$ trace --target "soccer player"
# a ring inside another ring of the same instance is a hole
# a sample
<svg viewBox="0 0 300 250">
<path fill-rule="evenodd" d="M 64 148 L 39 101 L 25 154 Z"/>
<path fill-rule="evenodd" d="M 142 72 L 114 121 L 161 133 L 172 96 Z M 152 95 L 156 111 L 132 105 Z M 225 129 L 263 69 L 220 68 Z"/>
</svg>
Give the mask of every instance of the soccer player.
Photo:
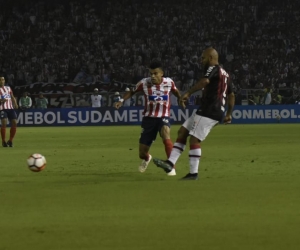
<svg viewBox="0 0 300 250">
<path fill-rule="evenodd" d="M 102 97 L 102 95 L 100 95 L 97 88 L 96 89 L 95 87 L 94 92 L 91 96 L 91 99 L 92 107 L 101 107 Z"/>
<path fill-rule="evenodd" d="M 200 106 L 196 113 L 188 118 L 180 128 L 178 132 L 178 136 L 172 150 L 169 158 L 165 161 L 154 158 L 154 164 L 168 172 L 170 172 L 184 150 L 186 146 L 187 139 L 190 135 L 189 146 L 189 161 L 190 171 L 186 176 L 181 179 L 186 180 L 194 180 L 198 179 L 198 171 L 201 154 L 201 149 L 200 144 L 207 136 L 213 127 L 215 126 L 223 120 L 225 124 L 231 123 L 232 118 L 231 115 L 235 102 L 235 98 L 229 79 L 229 75 L 223 68 L 219 66 L 218 58 L 218 54 L 216 50 L 210 47 L 203 51 L 201 62 L 205 72 L 203 77 L 181 97 L 180 101 L 183 106 L 185 103 L 194 92 L 203 89 L 203 95 Z M 229 104 L 224 119 L 223 119 L 226 101 Z"/>
<path fill-rule="evenodd" d="M 0 76 L 0 97 L 1 95 L 0 104 L 0 112 L 1 126 L 1 130 L 2 146 L 5 147 L 13 147 L 13 140 L 16 133 L 17 121 L 17 117 L 16 113 L 14 109 L 18 109 L 18 106 L 16 100 L 10 87 L 9 86 L 5 86 L 5 78 L 2 76 Z M 11 124 L 10 132 L 10 136 L 8 141 L 6 141 L 6 132 L 7 120 L 8 118 Z"/>
<path fill-rule="evenodd" d="M 121 100 L 115 103 L 115 107 L 118 109 L 122 106 L 124 101 L 131 98 L 135 94 L 139 92 L 143 92 L 145 99 L 145 105 L 143 114 L 142 125 L 141 123 L 142 130 L 139 142 L 139 156 L 142 161 L 139 167 L 139 172 L 145 172 L 146 169 L 152 158 L 149 152 L 152 142 L 156 139 L 157 133 L 159 133 L 163 141 L 167 157 L 169 157 L 173 144 L 170 138 L 170 123 L 169 118 L 170 114 L 171 100 L 170 96 L 172 92 L 180 101 L 180 93 L 176 87 L 172 79 L 163 76 L 164 72 L 161 63 L 158 61 L 153 61 L 149 67 L 150 77 L 142 79 L 136 86 L 135 90 L 131 90 L 126 92 Z M 174 167 L 168 172 L 169 177 L 177 174 Z"/>
</svg>

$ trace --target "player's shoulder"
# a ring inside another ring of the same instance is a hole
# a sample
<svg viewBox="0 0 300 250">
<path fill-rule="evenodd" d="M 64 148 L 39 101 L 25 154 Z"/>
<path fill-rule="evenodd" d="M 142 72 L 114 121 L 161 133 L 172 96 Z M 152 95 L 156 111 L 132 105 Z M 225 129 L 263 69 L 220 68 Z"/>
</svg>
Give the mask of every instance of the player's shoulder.
<svg viewBox="0 0 300 250">
<path fill-rule="evenodd" d="M 141 83 L 146 84 L 151 83 L 151 77 L 147 77 L 142 79 L 138 82 Z"/>
<path fill-rule="evenodd" d="M 135 89 L 137 89 L 142 86 L 145 85 L 149 84 L 150 82 L 151 84 L 151 78 L 149 77 L 145 78 L 144 78 L 139 81 L 136 85 Z"/>
<path fill-rule="evenodd" d="M 211 77 L 211 76 L 216 74 L 218 75 L 221 70 L 225 70 L 219 65 L 211 65 L 213 66 L 209 66 L 205 72 L 204 77 Z"/>
<path fill-rule="evenodd" d="M 167 77 L 163 77 L 163 82 L 168 83 L 173 83 L 174 82 L 171 78 Z"/>
<path fill-rule="evenodd" d="M 219 71 L 220 71 L 222 75 L 227 75 L 225 76 L 229 77 L 229 74 L 223 67 L 219 66 Z"/>
<path fill-rule="evenodd" d="M 1 87 L 0 90 L 5 90 L 6 91 L 11 90 L 10 86 L 4 85 L 6 86 Z"/>
<path fill-rule="evenodd" d="M 213 65 L 208 67 L 206 72 L 209 73 L 213 71 L 213 70 L 217 70 L 221 67 L 218 65 Z"/>
</svg>

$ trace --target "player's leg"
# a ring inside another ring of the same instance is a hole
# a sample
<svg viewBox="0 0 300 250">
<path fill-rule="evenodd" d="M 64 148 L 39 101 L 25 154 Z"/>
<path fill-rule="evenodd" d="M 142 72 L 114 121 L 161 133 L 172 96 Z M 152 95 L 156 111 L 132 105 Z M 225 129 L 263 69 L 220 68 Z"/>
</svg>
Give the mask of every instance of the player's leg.
<svg viewBox="0 0 300 250">
<path fill-rule="evenodd" d="M 15 111 L 14 110 L 10 110 L 8 114 L 8 118 L 10 119 L 11 123 L 10 133 L 10 137 L 8 141 L 7 140 L 7 144 L 9 147 L 13 147 L 13 140 L 15 136 L 17 128 L 17 116 Z"/>
<path fill-rule="evenodd" d="M 170 156 L 171 151 L 173 147 L 173 145 L 172 141 L 170 137 L 170 128 L 171 126 L 168 118 L 161 118 L 158 125 L 158 130 L 162 139 L 163 143 L 165 147 L 165 151 L 168 159 L 169 155 Z"/>
<path fill-rule="evenodd" d="M 152 158 L 152 157 L 149 153 L 150 146 L 143 144 L 140 143 L 139 146 L 139 158 L 143 160 L 139 166 L 139 171 L 143 173 L 144 172 L 145 172 Z"/>
<path fill-rule="evenodd" d="M 165 151 L 168 159 L 169 155 L 170 156 L 173 146 L 172 139 L 171 141 L 170 134 L 170 128 L 167 126 L 163 126 L 160 130 L 160 132 L 165 149 Z"/>
<path fill-rule="evenodd" d="M 197 180 L 198 178 L 198 172 L 201 155 L 201 147 L 200 145 L 201 141 L 196 137 L 191 135 L 190 137 L 190 141 L 189 160 L 189 167 L 190 169 L 188 174 L 181 179 L 185 180 Z"/>
<path fill-rule="evenodd" d="M 168 120 L 169 119 L 163 118 L 161 121 L 160 132 L 161 137 L 165 147 L 165 151 L 167 156 L 167 158 L 169 158 L 173 147 L 173 144 L 170 138 L 170 124 Z M 175 176 L 176 174 L 175 165 L 173 165 L 171 171 L 167 171 L 167 175 L 170 176 Z"/>
<path fill-rule="evenodd" d="M 146 117 L 144 117 L 141 124 L 142 130 L 141 135 L 139 141 L 139 158 L 143 160 L 139 166 L 139 171 L 141 172 L 145 172 L 152 158 L 152 157 L 149 153 L 150 148 L 152 144 L 156 137 L 157 132 L 156 125 L 156 120 L 152 118 Z"/>
<path fill-rule="evenodd" d="M 169 162 L 173 165 L 175 165 L 180 156 L 185 149 L 186 145 L 187 138 L 189 135 L 189 131 L 183 124 L 178 131 L 176 142 L 175 142 L 169 158 L 168 159 Z"/>
<path fill-rule="evenodd" d="M 195 121 L 194 125 L 190 131 L 189 133 L 190 135 L 190 140 L 189 147 L 190 145 L 189 156 L 189 162 L 190 170 L 188 174 L 182 179 L 186 180 L 195 180 L 198 178 L 198 174 L 199 166 L 201 155 L 202 152 L 200 143 L 207 137 L 213 127 L 218 124 L 218 121 L 210 119 L 211 118 L 204 117 L 197 115 L 195 115 L 195 117 L 194 121 Z"/>
<path fill-rule="evenodd" d="M 167 161 L 165 161 L 155 158 L 154 161 L 155 165 L 162 168 L 167 172 L 171 172 L 173 168 L 180 156 L 183 151 L 184 151 L 187 139 L 189 135 L 189 131 L 192 126 L 193 122 L 193 116 L 190 117 L 190 118 L 186 120 L 184 124 L 179 129 L 176 141 L 169 156 Z"/>
<path fill-rule="evenodd" d="M 6 112 L 2 110 L 1 112 L 0 110 L 1 126 L 1 133 L 2 145 L 3 147 L 7 147 L 6 138 L 6 132 L 7 120 L 7 116 Z"/>
</svg>

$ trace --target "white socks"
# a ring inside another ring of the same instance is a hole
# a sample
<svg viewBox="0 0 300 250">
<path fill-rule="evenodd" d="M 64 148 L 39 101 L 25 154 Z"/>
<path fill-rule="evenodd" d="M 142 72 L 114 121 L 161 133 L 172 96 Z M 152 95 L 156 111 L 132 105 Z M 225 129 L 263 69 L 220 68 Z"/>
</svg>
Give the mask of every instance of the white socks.
<svg viewBox="0 0 300 250">
<path fill-rule="evenodd" d="M 198 173 L 199 164 L 201 155 L 201 150 L 200 145 L 191 145 L 191 147 L 189 151 L 189 160 L 190 172 L 191 174 L 195 174 Z"/>
<path fill-rule="evenodd" d="M 186 145 L 182 143 L 176 142 L 175 143 L 173 146 L 173 149 L 172 150 L 169 158 L 167 159 L 175 165 L 182 152 L 184 151 Z"/>
</svg>

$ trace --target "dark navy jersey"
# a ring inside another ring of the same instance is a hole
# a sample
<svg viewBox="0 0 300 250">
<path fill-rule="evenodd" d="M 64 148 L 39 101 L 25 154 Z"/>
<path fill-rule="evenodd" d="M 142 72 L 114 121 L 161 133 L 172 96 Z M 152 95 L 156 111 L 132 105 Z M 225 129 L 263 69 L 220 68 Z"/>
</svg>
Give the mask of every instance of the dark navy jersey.
<svg viewBox="0 0 300 250">
<path fill-rule="evenodd" d="M 225 107 L 227 99 L 228 94 L 232 93 L 232 87 L 230 82 L 229 75 L 223 68 L 218 65 L 210 66 L 205 73 L 204 78 L 209 78 L 209 84 L 207 84 L 203 91 L 200 108 L 197 110 L 197 114 L 216 120 L 221 122 L 224 115 Z"/>
</svg>

